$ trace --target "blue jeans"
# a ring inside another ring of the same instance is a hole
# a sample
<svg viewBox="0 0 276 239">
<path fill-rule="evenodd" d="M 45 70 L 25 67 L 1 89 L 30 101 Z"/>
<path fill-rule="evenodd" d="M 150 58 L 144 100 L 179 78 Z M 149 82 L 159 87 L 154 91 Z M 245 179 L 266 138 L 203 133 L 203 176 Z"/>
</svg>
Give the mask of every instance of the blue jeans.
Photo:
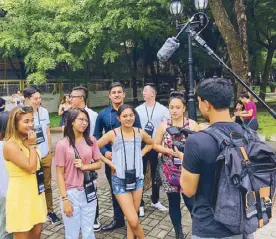
<svg viewBox="0 0 276 239">
<path fill-rule="evenodd" d="M 5 211 L 6 205 L 6 198 L 1 196 L 0 194 L 0 238 L 3 239 L 12 239 L 13 237 L 13 235 L 6 232 L 6 209 Z"/>
<path fill-rule="evenodd" d="M 216 238 L 204 238 L 193 235 L 192 234 L 192 239 L 254 239 L 254 235 L 252 234 L 246 236 L 240 235 L 232 236 L 232 237 Z"/>
</svg>

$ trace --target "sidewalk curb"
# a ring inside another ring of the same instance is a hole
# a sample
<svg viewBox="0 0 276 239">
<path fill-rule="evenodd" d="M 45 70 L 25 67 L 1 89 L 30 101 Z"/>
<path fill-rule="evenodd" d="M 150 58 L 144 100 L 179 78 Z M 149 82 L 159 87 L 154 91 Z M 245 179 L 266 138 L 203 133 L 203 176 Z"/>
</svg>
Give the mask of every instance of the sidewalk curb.
<svg viewBox="0 0 276 239">
<path fill-rule="evenodd" d="M 53 133 L 62 133 L 62 127 L 52 127 L 51 129 L 50 127 L 50 132 Z"/>
</svg>

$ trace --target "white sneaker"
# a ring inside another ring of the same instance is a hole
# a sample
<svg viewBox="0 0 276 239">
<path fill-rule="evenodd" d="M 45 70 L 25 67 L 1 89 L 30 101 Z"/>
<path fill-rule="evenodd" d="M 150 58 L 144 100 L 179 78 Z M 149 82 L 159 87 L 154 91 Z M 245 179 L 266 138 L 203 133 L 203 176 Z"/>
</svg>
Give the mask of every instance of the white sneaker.
<svg viewBox="0 0 276 239">
<path fill-rule="evenodd" d="M 139 209 L 139 217 L 144 217 L 145 215 L 144 211 L 144 207 L 142 205 Z"/>
<path fill-rule="evenodd" d="M 159 210 L 163 212 L 167 211 L 168 209 L 164 206 L 158 201 L 156 204 L 152 203 L 151 204 L 152 207 Z"/>
<path fill-rule="evenodd" d="M 96 219 L 95 217 L 94 226 L 94 232 L 97 232 L 101 230 L 101 225 L 99 219 Z"/>
</svg>

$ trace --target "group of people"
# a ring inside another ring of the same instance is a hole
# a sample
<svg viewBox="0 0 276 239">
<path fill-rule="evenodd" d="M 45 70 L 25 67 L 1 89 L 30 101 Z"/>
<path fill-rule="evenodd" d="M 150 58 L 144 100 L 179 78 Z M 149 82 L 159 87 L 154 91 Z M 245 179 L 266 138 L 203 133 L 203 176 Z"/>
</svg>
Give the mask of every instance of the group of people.
<svg viewBox="0 0 276 239">
<path fill-rule="evenodd" d="M 181 196 L 192 217 L 192 238 L 230 238 L 234 235 L 225 227 L 214 220 L 210 204 L 213 185 L 216 158 L 220 154 L 217 144 L 211 136 L 202 132 L 187 136 L 172 131 L 185 129 L 196 132 L 203 128 L 194 121 L 185 117 L 186 103 L 184 93 L 172 92 L 169 98 L 167 108 L 156 101 L 157 90 L 154 84 L 146 84 L 142 92 L 145 102 L 135 109 L 130 105 L 124 104 L 125 92 L 122 84 L 115 82 L 110 85 L 109 92 L 110 106 L 97 113 L 86 106 L 87 96 L 87 89 L 81 86 L 73 88 L 59 109 L 59 115 L 67 115 L 61 120 L 64 127 L 64 136 L 56 145 L 54 162 L 56 167 L 57 179 L 60 195 L 60 208 L 65 230 L 65 239 L 77 239 L 81 230 L 83 239 L 95 238 L 94 231 L 102 230 L 107 231 L 125 226 L 125 218 L 127 223 L 127 238 L 145 238 L 145 234 L 138 218 L 146 215 L 143 198 L 144 176 L 149 162 L 151 170 L 152 188 L 151 207 L 164 212 L 168 210 L 177 238 L 186 238 L 182 229 L 181 210 Z M 48 219 L 55 223 L 60 220 L 53 211 L 51 181 L 52 145 L 49 127 L 49 115 L 47 110 L 41 106 L 41 97 L 38 89 L 30 87 L 24 90 L 24 106 L 15 107 L 10 113 L 5 112 L 0 114 L 0 204 L 1 216 L 0 235 L 10 239 L 12 232 L 15 239 L 40 238 L 43 223 Z M 233 95 L 231 86 L 228 81 L 221 78 L 203 80 L 198 84 L 196 92 L 201 113 L 212 127 L 221 127 L 227 130 L 241 131 L 241 127 L 232 120 L 229 109 Z M 97 196 L 97 170 L 101 168 L 103 162 L 105 166 L 105 174 L 110 186 L 114 213 L 113 221 L 109 225 L 101 226 L 99 218 L 100 205 Z M 159 202 L 159 191 L 162 184 L 168 198 L 168 209 Z M 257 115 L 249 109 L 238 114 L 244 118 Z"/>
<path fill-rule="evenodd" d="M 234 114 L 233 118 L 236 123 L 243 125 L 245 125 L 256 131 L 259 127 L 257 117 L 257 108 L 255 103 L 250 97 L 249 93 L 242 93 L 238 102 L 236 105 Z"/>
</svg>

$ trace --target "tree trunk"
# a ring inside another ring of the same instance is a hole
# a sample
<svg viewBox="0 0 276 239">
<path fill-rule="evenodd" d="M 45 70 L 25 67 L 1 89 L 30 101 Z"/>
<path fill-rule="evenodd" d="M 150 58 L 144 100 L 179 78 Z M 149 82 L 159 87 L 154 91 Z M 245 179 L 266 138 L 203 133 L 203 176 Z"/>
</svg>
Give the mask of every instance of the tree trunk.
<svg viewBox="0 0 276 239">
<path fill-rule="evenodd" d="M 267 50 L 267 55 L 264 70 L 262 76 L 262 80 L 260 89 L 260 93 L 259 95 L 262 100 L 265 100 L 266 88 L 268 83 L 269 73 L 270 75 L 272 61 L 276 47 L 276 46 L 272 45 L 272 47 L 270 44 Z"/>
<path fill-rule="evenodd" d="M 244 67 L 246 72 L 249 72 L 249 63 L 248 46 L 247 27 L 247 21 L 245 5 L 243 0 L 235 0 L 234 6 L 237 20 L 238 26 L 239 34 L 241 45 L 243 49 L 242 53 L 243 55 L 243 61 Z M 249 82 L 249 80 L 248 76 L 247 74 L 245 79 L 248 79 Z"/>
<path fill-rule="evenodd" d="M 222 3 L 222 0 L 210 0 L 210 7 L 214 17 L 217 26 L 225 42 L 229 56 L 229 60 L 230 60 L 233 71 L 243 78 L 246 83 L 248 84 L 247 73 L 247 69 L 248 69 L 245 65 L 244 59 L 243 56 L 247 54 L 243 54 L 244 49 L 243 48 L 240 41 L 239 36 L 236 32 L 233 25 L 230 21 L 226 11 Z M 243 88 L 240 84 L 238 87 L 238 93 L 242 92 Z"/>
<path fill-rule="evenodd" d="M 138 70 L 137 61 L 138 63 L 137 54 L 137 50 L 138 44 L 135 44 L 132 54 L 133 69 L 132 74 L 133 91 L 133 101 L 134 105 L 138 105 L 139 101 L 138 103 L 137 92 L 137 68 Z"/>
<path fill-rule="evenodd" d="M 13 63 L 12 59 L 9 57 L 8 56 L 8 60 L 11 67 L 17 76 L 18 79 L 23 79 L 20 71 L 17 70 Z"/>
</svg>

